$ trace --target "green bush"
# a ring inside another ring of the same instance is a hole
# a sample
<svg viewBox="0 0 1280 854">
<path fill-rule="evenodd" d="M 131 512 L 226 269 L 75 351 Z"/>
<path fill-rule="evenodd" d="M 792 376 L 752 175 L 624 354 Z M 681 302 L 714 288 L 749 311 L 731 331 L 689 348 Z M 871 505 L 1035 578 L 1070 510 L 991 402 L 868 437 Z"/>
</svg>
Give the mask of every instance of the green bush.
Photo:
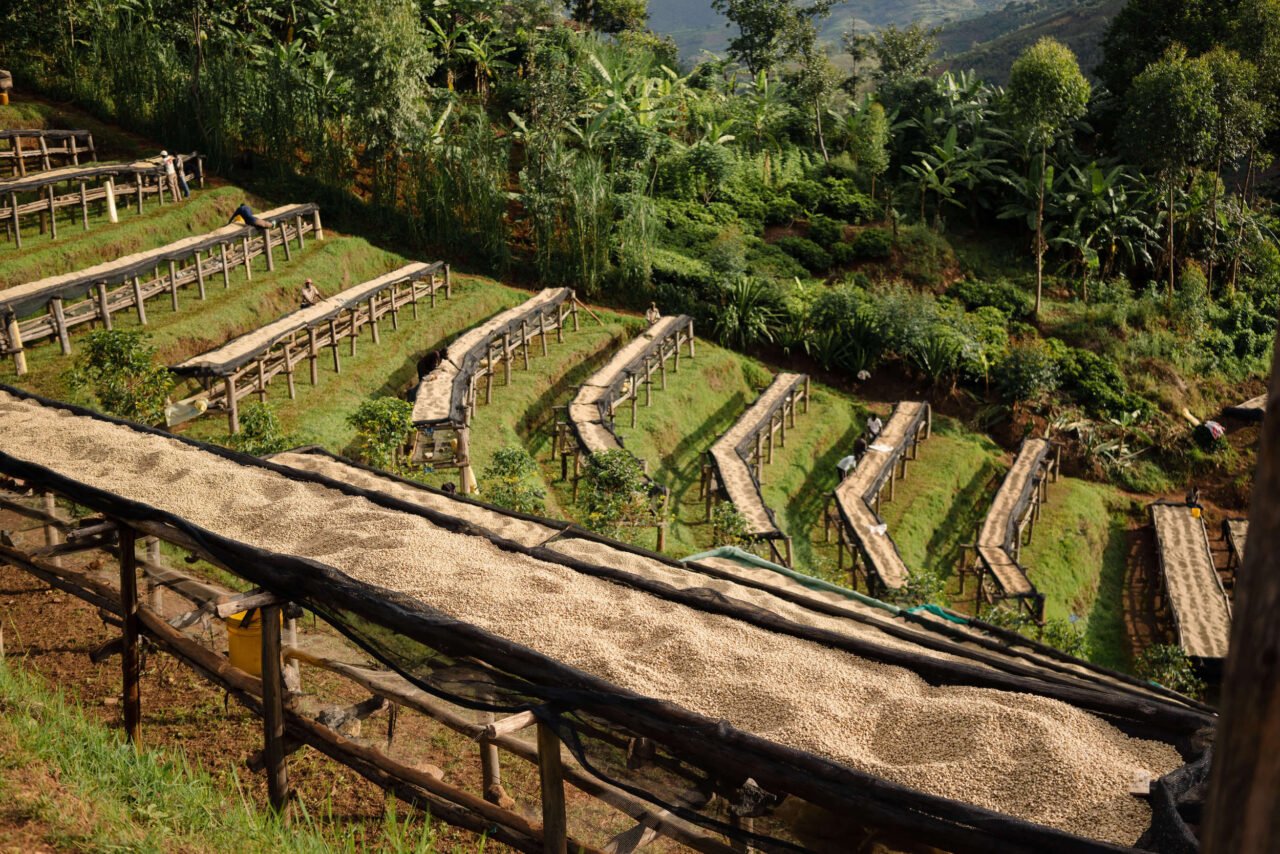
<svg viewBox="0 0 1280 854">
<path fill-rule="evenodd" d="M 776 245 L 793 257 L 812 273 L 817 274 L 829 270 L 833 264 L 833 257 L 818 244 L 809 239 L 795 236 L 785 236 L 776 241 Z"/>
<path fill-rule="evenodd" d="M 1059 365 L 1051 349 L 1042 339 L 1028 338 L 1013 342 L 1002 357 L 993 365 L 992 376 L 1003 398 L 1011 402 L 1021 402 L 1032 401 L 1057 388 L 1059 380 Z"/>
<path fill-rule="evenodd" d="M 356 443 L 363 461 L 374 467 L 394 471 L 399 468 L 401 451 L 413 432 L 412 417 L 413 404 L 398 398 L 386 396 L 363 401 L 347 419 L 348 424 L 357 430 Z"/>
<path fill-rule="evenodd" d="M 1128 392 L 1125 378 L 1114 363 L 1090 351 L 1072 348 L 1060 361 L 1061 386 L 1094 416 L 1104 418 L 1118 418 L 1127 413 L 1138 411 L 1143 418 L 1150 413 L 1150 404 L 1139 396 Z"/>
<path fill-rule="evenodd" d="M 93 330 L 85 336 L 71 368 L 64 373 L 63 379 L 72 389 L 87 393 L 92 399 L 92 403 L 108 414 L 149 424 L 162 421 L 168 396 L 174 385 L 174 375 L 156 361 L 156 351 L 147 334 L 140 331 L 108 330 Z"/>
<path fill-rule="evenodd" d="M 799 262 L 776 245 L 767 243 L 757 238 L 748 241 L 746 261 L 749 269 L 759 275 L 789 282 L 796 278 L 804 278 L 808 276 L 808 272 Z"/>
<path fill-rule="evenodd" d="M 785 189 L 803 211 L 816 211 L 825 192 L 822 185 L 815 181 L 805 179 L 791 182 Z"/>
<path fill-rule="evenodd" d="M 867 196 L 857 190 L 850 179 L 829 178 L 825 181 L 818 206 L 822 212 L 836 218 L 857 223 L 875 219 L 876 209 L 875 203 Z"/>
<path fill-rule="evenodd" d="M 1032 297 L 1013 284 L 1003 281 L 984 282 L 968 280 L 961 280 L 951 285 L 948 289 L 947 294 L 963 303 L 970 311 L 985 306 L 990 306 L 998 309 L 1011 319 L 1018 320 L 1031 315 L 1034 305 Z"/>
<path fill-rule="evenodd" d="M 278 414 L 270 404 L 254 401 L 242 407 L 239 412 L 240 432 L 227 437 L 225 444 L 235 450 L 254 456 L 260 456 L 282 452 L 302 443 L 290 435 L 284 433 Z"/>
<path fill-rule="evenodd" d="M 833 245 L 829 248 L 829 252 L 835 265 L 840 266 L 848 265 L 860 260 L 855 247 L 852 243 L 838 243 Z"/>
<path fill-rule="evenodd" d="M 860 259 L 875 259 L 880 260 L 888 258 L 892 254 L 893 242 L 892 235 L 887 231 L 880 229 L 869 228 L 860 231 L 851 243 L 854 253 L 854 257 Z"/>
<path fill-rule="evenodd" d="M 843 242 L 846 223 L 820 214 L 816 214 L 810 217 L 807 238 L 825 249 L 829 249 Z"/>
<path fill-rule="evenodd" d="M 545 511 L 545 496 L 535 486 L 536 465 L 529 453 L 523 447 L 506 447 L 496 451 L 481 477 L 481 486 L 485 498 L 488 502 L 523 513 L 540 514 Z"/>
<path fill-rule="evenodd" d="M 1155 463 L 1145 460 L 1139 460 L 1128 466 L 1111 467 L 1108 471 L 1110 478 L 1115 485 L 1129 492 L 1145 494 L 1157 494 L 1171 491 L 1176 487 L 1167 474 Z"/>
<path fill-rule="evenodd" d="M 1138 676 L 1193 698 L 1201 698 L 1205 690 L 1205 684 L 1196 674 L 1183 648 L 1172 644 L 1155 644 L 1145 649 L 1138 657 L 1135 663 L 1135 670 Z"/>
<path fill-rule="evenodd" d="M 641 527 L 654 522 L 648 498 L 648 486 L 640 462 L 626 450 L 614 449 L 591 455 L 588 459 L 583 476 L 584 488 L 577 503 L 582 512 L 579 517 L 587 528 L 609 537 L 631 541 L 637 540 Z"/>
<path fill-rule="evenodd" d="M 724 501 L 716 505 L 712 514 L 712 542 L 717 546 L 742 546 L 748 541 L 748 524 L 746 519 L 732 502 Z"/>
<path fill-rule="evenodd" d="M 765 208 L 764 220 L 767 225 L 789 225 L 802 214 L 801 207 L 790 195 L 783 192 L 776 192 L 764 202 Z"/>
</svg>

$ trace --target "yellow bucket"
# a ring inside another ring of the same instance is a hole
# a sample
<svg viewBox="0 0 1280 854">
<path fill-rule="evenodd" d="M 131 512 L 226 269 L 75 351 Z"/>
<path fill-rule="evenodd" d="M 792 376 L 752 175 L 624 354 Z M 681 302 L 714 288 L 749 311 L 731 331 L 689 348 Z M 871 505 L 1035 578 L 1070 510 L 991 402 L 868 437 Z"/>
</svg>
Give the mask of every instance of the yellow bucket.
<svg viewBox="0 0 1280 854">
<path fill-rule="evenodd" d="M 1202 513 L 1201 509 L 1198 507 L 1193 507 L 1191 512 L 1193 517 L 1197 519 L 1201 517 Z"/>
<path fill-rule="evenodd" d="M 241 612 L 230 616 L 225 620 L 228 639 L 228 652 L 231 665 L 252 675 L 261 676 L 262 672 L 261 643 L 261 612 L 256 609 L 250 612 Z M 253 614 L 246 626 L 243 622 L 249 613 Z"/>
</svg>

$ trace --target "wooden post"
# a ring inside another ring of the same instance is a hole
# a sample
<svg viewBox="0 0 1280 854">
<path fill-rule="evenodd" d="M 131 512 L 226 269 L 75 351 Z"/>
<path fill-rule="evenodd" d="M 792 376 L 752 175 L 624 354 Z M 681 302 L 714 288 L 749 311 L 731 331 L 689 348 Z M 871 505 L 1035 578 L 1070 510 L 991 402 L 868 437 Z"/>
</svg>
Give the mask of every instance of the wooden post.
<svg viewBox="0 0 1280 854">
<path fill-rule="evenodd" d="M 754 459 L 757 481 L 762 484 L 763 482 L 763 473 L 762 469 L 763 463 L 763 436 L 757 431 L 755 446 L 755 459 Z"/>
<path fill-rule="evenodd" d="M 116 203 L 114 183 L 113 178 L 108 177 L 105 182 L 104 186 L 105 190 L 105 199 L 108 218 L 111 223 L 118 223 L 118 212 Z"/>
<path fill-rule="evenodd" d="M 413 279 L 409 281 L 410 293 L 410 303 L 414 321 L 419 318 L 418 300 L 419 298 L 418 293 L 419 279 Z M 434 281 L 434 277 L 432 277 L 432 284 Z"/>
<path fill-rule="evenodd" d="M 43 170 L 47 171 L 51 170 L 51 162 L 46 139 L 41 134 L 37 139 Z"/>
<path fill-rule="evenodd" d="M 229 265 L 227 253 L 227 247 L 226 243 L 220 243 L 219 246 L 222 269 L 222 273 L 224 281 L 224 289 L 229 289 L 230 285 L 229 276 Z"/>
<path fill-rule="evenodd" d="M 638 391 L 635 387 L 635 384 L 639 379 L 633 375 L 632 380 L 632 390 L 631 399 L 632 403 L 631 412 L 631 427 L 635 429 L 637 422 L 637 413 Z"/>
<path fill-rule="evenodd" d="M 154 566 L 161 566 L 161 555 L 160 542 L 157 537 L 145 537 L 147 561 Z M 155 584 L 152 590 L 152 610 L 159 614 L 163 613 L 163 585 Z"/>
<path fill-rule="evenodd" d="M 770 422 L 767 446 L 767 463 L 771 465 L 773 460 L 774 442 L 774 430 L 772 429 L 772 425 Z"/>
<path fill-rule="evenodd" d="M 504 378 L 504 386 L 509 386 L 511 381 L 511 351 L 510 334 L 504 331 L 502 343 Z"/>
<path fill-rule="evenodd" d="M 498 749 L 494 743 L 488 740 L 481 740 L 480 745 L 480 753 L 482 776 L 482 793 L 485 800 L 497 804 L 501 804 L 503 797 Z M 481 725 L 488 725 L 494 723 L 495 715 L 491 712 L 481 712 Z"/>
<path fill-rule="evenodd" d="M 238 409 L 238 402 L 236 396 L 236 384 L 234 375 L 226 377 L 225 382 L 225 393 L 227 400 L 227 405 L 229 424 L 229 432 L 234 434 L 239 432 Z"/>
<path fill-rule="evenodd" d="M 464 495 L 473 494 L 476 490 L 476 484 L 470 461 L 469 452 L 470 448 L 469 437 L 469 427 L 463 427 L 457 430 L 457 450 L 454 455 L 459 467 L 459 492 Z"/>
<path fill-rule="evenodd" d="M 202 252 L 197 250 L 194 254 L 195 265 L 197 277 L 199 299 L 206 300 L 206 291 L 204 273 L 202 263 Z"/>
<path fill-rule="evenodd" d="M 380 344 L 380 336 L 376 313 L 375 312 L 375 297 L 370 297 L 368 304 L 372 340 L 375 345 Z"/>
<path fill-rule="evenodd" d="M 8 344 L 13 350 L 14 363 L 17 376 L 24 376 L 28 369 L 24 351 L 21 330 L 16 315 L 10 314 L 7 321 L 8 335 Z"/>
<path fill-rule="evenodd" d="M 70 355 L 71 350 L 63 306 L 63 301 L 61 297 L 53 297 L 50 302 L 50 309 L 61 349 L 62 355 Z"/>
<path fill-rule="evenodd" d="M 336 329 L 336 320 L 332 319 L 329 322 L 329 326 L 332 348 L 332 352 L 335 374 L 340 374 L 341 370 L 338 348 L 338 344 L 339 340 Z"/>
<path fill-rule="evenodd" d="M 1280 422 L 1273 417 L 1262 424 L 1249 521 L 1249 544 L 1235 582 L 1235 601 L 1211 775 L 1202 840 L 1204 854 L 1261 854 L 1274 851 L 1280 830 L 1280 751 L 1275 750 L 1280 731 L 1280 626 L 1275 619 L 1276 608 L 1280 608 L 1280 556 L 1272 546 L 1280 539 Z M 1280 404 L 1280 345 L 1273 354 L 1271 382 L 1266 406 L 1274 413 Z"/>
<path fill-rule="evenodd" d="M 557 322 L 556 326 L 557 340 L 558 343 L 563 343 L 563 329 L 565 312 L 563 304 L 557 308 Z"/>
<path fill-rule="evenodd" d="M 12 225 L 15 240 L 16 248 L 21 249 L 21 241 L 17 194 L 14 192 L 10 194 L 11 217 Z"/>
<path fill-rule="evenodd" d="M 143 205 L 144 185 L 145 179 L 143 175 L 137 173 L 135 180 L 137 193 L 136 204 L 137 213 L 140 214 L 143 212 Z"/>
<path fill-rule="evenodd" d="M 313 224 L 314 234 L 317 240 L 323 240 L 324 237 L 319 210 L 317 208 L 313 213 Z M 301 228 L 298 235 L 299 243 L 299 249 L 303 248 L 303 241 Z"/>
<path fill-rule="evenodd" d="M 546 316 L 545 311 L 540 311 L 539 316 L 539 335 L 541 344 L 542 354 L 544 357 L 548 355 L 548 347 L 546 335 Z"/>
<path fill-rule="evenodd" d="M 51 240 L 57 240 L 57 230 L 55 210 L 55 194 L 53 185 L 49 185 L 47 188 L 48 202 L 49 206 L 50 224 Z"/>
<path fill-rule="evenodd" d="M 179 310 L 178 296 L 178 288 L 176 263 L 173 259 L 168 262 L 169 272 L 169 286 L 171 297 L 172 308 L 175 313 Z"/>
<path fill-rule="evenodd" d="M 246 273 L 246 281 L 252 280 L 252 269 L 250 251 L 250 242 L 248 237 L 243 237 L 242 241 L 244 261 L 244 265 Z"/>
<path fill-rule="evenodd" d="M 451 299 L 451 269 L 449 264 L 444 264 L 444 274 L 446 295 L 446 299 Z"/>
<path fill-rule="evenodd" d="M 290 262 L 292 260 L 291 255 L 291 250 L 287 233 L 287 226 L 286 222 L 282 220 L 279 224 L 282 248 L 284 249 L 286 257 L 286 262 Z"/>
<path fill-rule="evenodd" d="M 540 721 L 537 725 L 537 741 L 539 758 L 540 786 L 542 809 L 542 828 L 545 854 L 567 854 L 567 824 L 563 780 L 563 770 L 560 751 L 560 742 L 553 729 Z"/>
<path fill-rule="evenodd" d="M 82 211 L 83 230 L 88 231 L 89 227 L 88 201 L 84 181 L 79 181 L 79 193 L 81 201 Z"/>
<path fill-rule="evenodd" d="M 45 490 L 42 494 L 42 507 L 44 514 L 48 517 L 53 517 L 56 512 L 56 503 L 54 493 Z M 53 524 L 47 522 L 44 526 L 44 534 L 46 546 L 54 546 L 60 543 L 58 528 Z M 61 557 L 55 555 L 49 561 L 56 567 L 62 567 Z"/>
<path fill-rule="evenodd" d="M 266 400 L 266 386 L 267 382 L 265 374 L 265 357 L 257 359 L 257 392 L 260 402 L 265 404 Z"/>
<path fill-rule="evenodd" d="M 315 327 L 311 327 L 307 329 L 308 335 L 308 354 L 310 373 L 310 381 L 313 386 L 318 384 L 318 366 L 317 362 L 318 356 L 317 337 Z"/>
<path fill-rule="evenodd" d="M 521 347 L 523 355 L 523 363 L 526 371 L 530 370 L 530 365 L 528 349 L 528 345 L 529 339 L 526 320 L 521 320 Z"/>
<path fill-rule="evenodd" d="M 140 737 L 140 662 L 137 579 L 136 574 L 136 532 L 130 527 L 121 525 L 119 529 L 120 571 L 120 588 L 122 619 L 122 706 L 125 734 L 130 744 L 138 745 Z"/>
<path fill-rule="evenodd" d="M 283 344 L 283 357 L 285 365 L 285 371 L 289 396 L 291 400 L 296 400 L 296 395 L 293 358 L 291 351 L 293 340 L 292 334 L 289 339 Z"/>
<path fill-rule="evenodd" d="M 271 244 L 270 228 L 262 228 L 263 249 L 266 259 L 268 272 L 274 271 L 275 267 L 273 254 Z"/>
<path fill-rule="evenodd" d="M 348 315 L 350 329 L 349 330 L 350 356 L 356 357 L 359 323 L 358 310 L 358 306 L 349 310 Z"/>
<path fill-rule="evenodd" d="M 134 276 L 132 283 L 136 311 L 140 325 L 147 325 L 147 320 L 144 300 L 139 277 Z"/>
<path fill-rule="evenodd" d="M 275 604 L 262 607 L 259 612 L 262 622 L 261 645 L 261 675 L 264 734 L 264 756 L 270 805 L 278 812 L 285 807 L 289 793 L 286 754 L 283 700 L 284 688 L 281 652 L 281 605 Z"/>
<path fill-rule="evenodd" d="M 96 285 L 97 300 L 99 315 L 106 330 L 112 330 L 112 323 L 107 298 L 106 284 L 99 281 Z"/>
<path fill-rule="evenodd" d="M 399 331 L 398 315 L 399 307 L 398 301 L 399 297 L 399 283 L 394 283 L 390 290 L 390 300 L 389 309 L 392 319 L 393 331 Z"/>
</svg>

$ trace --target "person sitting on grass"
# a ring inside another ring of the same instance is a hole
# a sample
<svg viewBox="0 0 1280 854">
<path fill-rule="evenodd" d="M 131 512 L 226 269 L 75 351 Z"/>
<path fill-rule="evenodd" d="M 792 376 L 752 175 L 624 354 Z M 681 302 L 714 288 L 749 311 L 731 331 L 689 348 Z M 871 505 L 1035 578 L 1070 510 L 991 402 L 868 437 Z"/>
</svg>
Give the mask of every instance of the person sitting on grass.
<svg viewBox="0 0 1280 854">
<path fill-rule="evenodd" d="M 250 225 L 264 229 L 270 229 L 271 223 L 254 215 L 252 208 L 243 203 L 236 208 L 228 222 L 228 224 L 236 223 Z"/>
</svg>

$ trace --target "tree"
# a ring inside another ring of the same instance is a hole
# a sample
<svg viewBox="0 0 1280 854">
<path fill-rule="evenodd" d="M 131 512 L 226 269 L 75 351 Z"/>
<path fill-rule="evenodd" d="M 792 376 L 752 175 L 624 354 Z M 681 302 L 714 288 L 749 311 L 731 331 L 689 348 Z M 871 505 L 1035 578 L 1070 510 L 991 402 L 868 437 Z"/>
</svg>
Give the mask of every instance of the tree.
<svg viewBox="0 0 1280 854">
<path fill-rule="evenodd" d="M 937 35 L 941 28 L 928 28 L 917 22 L 902 29 L 892 25 L 876 30 L 875 34 L 863 34 L 850 29 L 842 38 L 843 44 L 854 63 L 856 81 L 858 68 L 874 59 L 877 64 L 870 78 L 878 88 L 894 88 L 928 75 L 934 65 L 933 55 L 938 51 Z"/>
<path fill-rule="evenodd" d="M 890 164 L 889 145 L 891 138 L 891 129 L 886 112 L 879 103 L 864 101 L 862 108 L 850 116 L 856 116 L 849 129 L 849 152 L 856 165 L 871 175 L 870 194 L 874 201 L 877 177 L 886 172 Z"/>
<path fill-rule="evenodd" d="M 822 120 L 826 101 L 837 88 L 839 81 L 839 73 L 830 62 L 825 49 L 818 44 L 816 31 L 811 24 L 805 24 L 805 33 L 798 38 L 798 61 L 795 68 L 786 75 L 795 95 L 808 105 L 814 115 L 816 140 L 825 162 L 829 162 L 830 158 L 825 144 Z"/>
<path fill-rule="evenodd" d="M 94 330 L 86 336 L 72 367 L 63 376 L 70 388 L 88 393 L 98 407 L 108 414 L 149 424 L 163 421 L 167 398 L 174 385 L 174 376 L 164 366 L 157 363 L 155 347 L 150 343 L 150 336 L 140 331 Z"/>
<path fill-rule="evenodd" d="M 1212 159 L 1214 164 L 1210 207 L 1211 239 L 1206 277 L 1208 290 L 1212 294 L 1214 266 L 1216 259 L 1219 229 L 1219 221 L 1217 201 L 1222 167 L 1236 163 L 1257 144 L 1264 130 L 1265 110 L 1254 98 L 1257 84 L 1256 68 L 1233 51 L 1218 47 L 1201 57 L 1213 79 L 1213 101 L 1216 105 L 1216 121 L 1213 128 Z"/>
<path fill-rule="evenodd" d="M 780 63 L 797 56 L 806 26 L 813 27 L 815 22 L 828 16 L 835 0 L 817 0 L 806 6 L 798 6 L 799 0 L 712 0 L 712 7 L 730 21 L 725 26 L 736 25 L 740 35 L 730 39 L 729 54 L 747 67 L 752 74 L 770 70 Z"/>
<path fill-rule="evenodd" d="M 1076 57 L 1068 47 L 1046 36 L 1025 51 L 1011 67 L 1008 101 L 1014 122 L 1031 148 L 1039 148 L 1039 186 L 1035 232 L 1036 282 L 1035 315 L 1039 314 L 1042 300 L 1044 239 L 1043 234 L 1043 213 L 1048 164 L 1047 159 L 1048 145 L 1075 119 L 1084 114 L 1091 88 L 1080 71 Z"/>
<path fill-rule="evenodd" d="M 1095 72 L 1108 90 L 1118 95 L 1125 95 L 1135 79 L 1150 65 L 1160 60 L 1172 45 L 1181 44 L 1194 57 L 1225 41 L 1236 15 L 1240 0 L 1130 0 L 1112 19 L 1102 41 L 1104 59 Z"/>
<path fill-rule="evenodd" d="M 613 35 L 626 31 L 639 31 L 643 29 L 649 17 L 647 0 L 575 0 L 573 6 L 572 19 L 600 32 Z"/>
<path fill-rule="evenodd" d="M 497 450 L 482 475 L 481 481 L 486 499 L 491 503 L 523 513 L 535 514 L 545 512 L 545 496 L 535 487 L 533 479 L 536 473 L 536 465 L 529 453 L 523 447 L 508 447 Z"/>
<path fill-rule="evenodd" d="M 1213 101 L 1214 81 L 1206 63 L 1189 59 L 1184 48 L 1175 45 L 1160 60 L 1152 64 L 1135 79 L 1125 100 L 1127 110 L 1122 130 L 1125 146 L 1138 161 L 1157 171 L 1165 186 L 1167 205 L 1167 227 L 1168 301 L 1172 303 L 1176 269 L 1174 254 L 1174 189 L 1188 168 L 1203 161 L 1212 148 L 1217 109 Z"/>
<path fill-rule="evenodd" d="M 301 443 L 292 436 L 284 433 L 280 419 L 274 408 L 269 403 L 254 401 L 242 407 L 239 413 L 240 431 L 227 437 L 226 444 L 233 449 L 254 456 L 260 456 L 282 452 Z"/>
</svg>

